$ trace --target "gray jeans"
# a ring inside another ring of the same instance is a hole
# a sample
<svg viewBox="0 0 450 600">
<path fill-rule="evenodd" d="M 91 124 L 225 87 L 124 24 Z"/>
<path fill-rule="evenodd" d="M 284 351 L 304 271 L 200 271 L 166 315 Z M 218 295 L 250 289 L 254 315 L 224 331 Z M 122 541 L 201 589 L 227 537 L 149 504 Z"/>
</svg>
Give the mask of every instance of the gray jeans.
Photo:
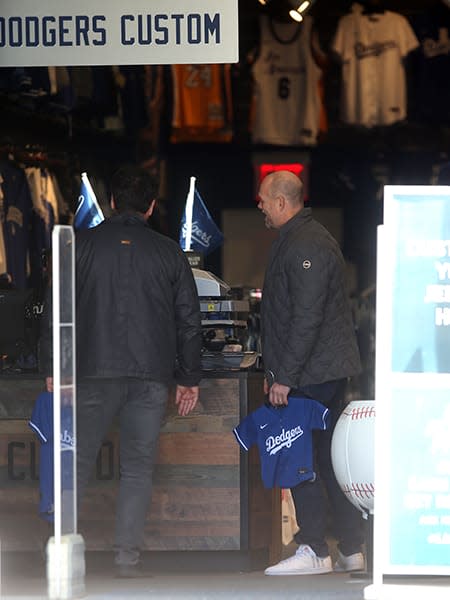
<svg viewBox="0 0 450 600">
<path fill-rule="evenodd" d="M 77 468 L 78 502 L 81 502 L 101 444 L 110 429 L 114 417 L 118 415 L 120 432 L 120 479 L 116 513 L 115 546 L 117 564 L 135 564 L 139 559 L 139 552 L 143 542 L 145 520 L 151 498 L 153 468 L 161 424 L 166 410 L 168 395 L 168 386 L 157 382 L 134 378 L 103 379 L 99 378 L 85 378 L 78 383 L 77 396 Z"/>
</svg>

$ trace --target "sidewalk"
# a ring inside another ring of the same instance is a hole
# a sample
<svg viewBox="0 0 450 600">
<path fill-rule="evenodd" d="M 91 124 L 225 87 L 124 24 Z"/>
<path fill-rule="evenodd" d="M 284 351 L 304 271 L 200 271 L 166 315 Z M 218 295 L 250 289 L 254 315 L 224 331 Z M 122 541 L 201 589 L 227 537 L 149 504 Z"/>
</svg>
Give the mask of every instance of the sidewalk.
<svg viewBox="0 0 450 600">
<path fill-rule="evenodd" d="M 219 567 L 212 551 L 206 554 L 201 565 L 198 560 L 194 563 L 178 553 L 176 562 L 172 556 L 153 556 L 153 569 L 150 555 L 144 556 L 144 563 L 154 575 L 149 579 L 114 579 L 112 572 L 112 556 L 107 553 L 90 553 L 86 558 L 86 598 L 90 600 L 107 600 L 111 599 L 136 600 L 146 598 L 200 600 L 221 599 L 246 600 L 275 599 L 327 600 L 337 598 L 344 600 L 363 600 L 364 588 L 371 583 L 371 579 L 347 574 L 333 573 L 324 575 L 271 577 L 265 576 L 263 570 L 246 572 L 233 569 L 228 571 L 226 563 Z M 26 556 L 18 555 L 5 555 L 2 560 L 2 600 L 45 600 L 47 596 L 44 559 L 40 555 Z"/>
</svg>

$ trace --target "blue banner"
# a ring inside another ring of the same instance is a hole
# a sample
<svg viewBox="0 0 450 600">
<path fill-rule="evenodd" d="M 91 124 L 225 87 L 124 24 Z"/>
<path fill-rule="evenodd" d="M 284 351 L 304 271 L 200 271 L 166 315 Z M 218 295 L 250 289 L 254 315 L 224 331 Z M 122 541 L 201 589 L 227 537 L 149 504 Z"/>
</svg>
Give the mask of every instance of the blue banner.
<svg viewBox="0 0 450 600">
<path fill-rule="evenodd" d="M 187 234 L 187 211 L 185 209 L 181 225 L 179 243 L 183 250 L 191 250 L 202 253 L 206 255 L 221 246 L 224 240 L 223 234 L 214 222 L 197 190 L 195 188 L 194 195 L 192 213 L 192 224 L 190 246 L 186 238 Z"/>
<path fill-rule="evenodd" d="M 82 173 L 80 194 L 74 220 L 74 229 L 77 230 L 85 229 L 94 227 L 100 224 L 104 219 L 103 213 L 98 203 L 94 192 L 89 181 L 86 173 Z"/>
</svg>

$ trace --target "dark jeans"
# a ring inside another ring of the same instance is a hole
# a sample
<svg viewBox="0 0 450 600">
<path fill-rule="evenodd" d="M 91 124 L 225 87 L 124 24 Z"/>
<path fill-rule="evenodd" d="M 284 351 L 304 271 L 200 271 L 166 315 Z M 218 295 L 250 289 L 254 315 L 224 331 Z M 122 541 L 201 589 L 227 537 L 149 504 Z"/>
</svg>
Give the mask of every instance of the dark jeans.
<svg viewBox="0 0 450 600">
<path fill-rule="evenodd" d="M 292 390 L 292 395 L 307 395 L 328 407 L 330 411 L 330 426 L 327 431 L 314 431 L 314 455 L 315 469 L 317 476 L 315 481 L 302 483 L 291 489 L 296 511 L 297 520 L 300 530 L 295 537 L 296 543 L 309 545 L 317 555 L 323 557 L 330 554 L 326 540 L 330 515 L 331 517 L 331 533 L 337 538 L 339 550 L 346 556 L 360 551 L 364 540 L 362 514 L 344 495 L 335 477 L 331 459 L 331 441 L 335 425 L 345 405 L 345 397 L 346 379 L 303 387 L 301 390 Z"/>
<path fill-rule="evenodd" d="M 78 497 L 80 503 L 82 499 L 101 444 L 109 430 L 115 415 L 119 417 L 120 439 L 120 480 L 116 511 L 116 524 L 115 537 L 116 563 L 127 564 L 136 563 L 139 558 L 139 550 L 142 545 L 146 515 L 151 498 L 153 468 L 161 424 L 167 406 L 168 390 L 166 385 L 152 381 L 133 378 L 102 379 L 97 378 L 86 378 L 79 382 L 77 393 L 77 467 Z"/>
</svg>

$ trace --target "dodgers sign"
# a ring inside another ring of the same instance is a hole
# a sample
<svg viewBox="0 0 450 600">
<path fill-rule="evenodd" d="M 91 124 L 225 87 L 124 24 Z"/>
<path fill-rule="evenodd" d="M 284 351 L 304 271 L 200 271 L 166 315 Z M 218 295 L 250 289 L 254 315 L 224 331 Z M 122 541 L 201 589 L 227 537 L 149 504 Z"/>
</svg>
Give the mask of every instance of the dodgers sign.
<svg viewBox="0 0 450 600">
<path fill-rule="evenodd" d="M 92 65 L 229 63 L 238 62 L 238 0 L 131 0 L 125 3 L 111 2 L 104 0 L 77 0 L 76 4 L 68 0 L 42 0 L 39 4 L 34 0 L 3 0 L 0 6 L 0 66 L 49 66 Z"/>
</svg>

